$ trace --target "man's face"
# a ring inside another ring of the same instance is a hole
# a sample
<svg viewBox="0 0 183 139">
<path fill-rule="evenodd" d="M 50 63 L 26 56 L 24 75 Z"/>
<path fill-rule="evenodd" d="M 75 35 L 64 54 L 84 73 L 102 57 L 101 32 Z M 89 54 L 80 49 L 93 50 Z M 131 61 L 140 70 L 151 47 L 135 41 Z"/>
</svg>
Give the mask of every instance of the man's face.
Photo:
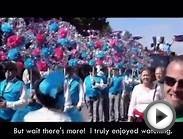
<svg viewBox="0 0 183 139">
<path fill-rule="evenodd" d="M 7 80 L 11 80 L 12 79 L 16 76 L 16 72 L 14 71 L 7 70 L 5 73 L 5 76 Z"/>
<path fill-rule="evenodd" d="M 162 69 L 161 68 L 157 68 L 159 69 L 156 69 L 155 74 L 157 82 L 158 81 L 159 81 L 163 78 L 164 74 Z"/>
<path fill-rule="evenodd" d="M 183 61 L 182 63 L 178 63 L 172 62 L 167 68 L 166 74 L 165 76 L 164 89 L 166 97 L 166 100 L 176 108 L 174 109 L 180 109 L 183 105 Z"/>
</svg>

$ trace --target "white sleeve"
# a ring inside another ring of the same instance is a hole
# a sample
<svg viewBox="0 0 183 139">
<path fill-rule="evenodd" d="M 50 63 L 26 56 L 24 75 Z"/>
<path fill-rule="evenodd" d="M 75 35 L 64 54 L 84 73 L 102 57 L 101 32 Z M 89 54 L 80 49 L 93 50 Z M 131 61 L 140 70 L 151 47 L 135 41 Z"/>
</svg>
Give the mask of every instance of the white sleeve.
<svg viewBox="0 0 183 139">
<path fill-rule="evenodd" d="M 84 79 L 83 88 L 83 93 L 85 97 L 86 94 L 86 81 Z"/>
<path fill-rule="evenodd" d="M 133 112 L 136 105 L 136 95 L 137 97 L 136 92 L 137 89 L 136 88 L 136 86 L 135 86 L 132 92 L 132 94 L 131 98 L 128 112 L 128 116 L 133 116 Z"/>
<path fill-rule="evenodd" d="M 84 89 L 83 84 L 84 86 L 83 82 L 80 81 L 79 86 L 79 100 L 78 105 L 82 105 L 80 104 L 84 103 Z"/>
<path fill-rule="evenodd" d="M 7 101 L 6 103 L 6 107 L 9 108 L 16 109 L 21 108 L 28 104 L 28 101 L 29 97 L 27 93 L 26 92 L 26 87 L 24 86 L 22 90 L 21 95 L 19 99 L 20 100 L 14 101 Z"/>
<path fill-rule="evenodd" d="M 164 93 L 161 85 L 158 85 L 157 88 L 155 98 L 155 100 L 160 100 L 164 99 Z"/>
</svg>

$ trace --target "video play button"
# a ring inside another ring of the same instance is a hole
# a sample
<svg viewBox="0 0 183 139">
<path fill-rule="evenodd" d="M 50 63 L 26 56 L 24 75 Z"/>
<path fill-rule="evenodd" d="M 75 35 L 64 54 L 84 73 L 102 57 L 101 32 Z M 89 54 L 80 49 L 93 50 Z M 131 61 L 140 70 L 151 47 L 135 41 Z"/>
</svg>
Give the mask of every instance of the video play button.
<svg viewBox="0 0 183 139">
<path fill-rule="evenodd" d="M 162 112 L 158 109 L 156 109 L 156 124 L 160 122 L 162 120 L 168 116 Z"/>
<path fill-rule="evenodd" d="M 169 103 L 164 101 L 159 100 L 157 101 L 152 102 L 154 103 L 149 104 L 145 111 L 144 119 L 146 124 L 147 124 L 147 126 L 155 131 L 156 131 L 160 132 L 165 131 L 169 129 L 173 126 L 174 123 L 176 118 L 176 114 L 174 109 Z"/>
</svg>

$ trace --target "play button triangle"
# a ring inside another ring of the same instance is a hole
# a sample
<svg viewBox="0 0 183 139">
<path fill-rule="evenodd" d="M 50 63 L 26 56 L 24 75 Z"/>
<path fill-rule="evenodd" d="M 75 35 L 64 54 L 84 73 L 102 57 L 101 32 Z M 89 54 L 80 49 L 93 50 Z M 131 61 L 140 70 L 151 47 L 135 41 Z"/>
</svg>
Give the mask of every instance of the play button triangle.
<svg viewBox="0 0 183 139">
<path fill-rule="evenodd" d="M 163 119 L 167 117 L 167 115 L 163 113 L 163 112 L 158 109 L 156 109 L 156 124 L 163 120 Z"/>
</svg>

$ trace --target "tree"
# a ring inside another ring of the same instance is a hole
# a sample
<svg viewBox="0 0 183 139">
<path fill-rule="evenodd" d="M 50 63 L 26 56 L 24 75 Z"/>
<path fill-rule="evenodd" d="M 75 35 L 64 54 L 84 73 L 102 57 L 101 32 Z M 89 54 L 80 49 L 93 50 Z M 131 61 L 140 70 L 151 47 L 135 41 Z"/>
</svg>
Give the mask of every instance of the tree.
<svg viewBox="0 0 183 139">
<path fill-rule="evenodd" d="M 101 34 L 102 35 L 108 33 L 110 33 L 112 29 L 111 28 L 108 21 L 107 21 L 105 17 L 93 17 L 89 18 L 85 17 L 62 17 L 61 19 L 64 21 L 66 21 L 70 23 L 71 25 L 75 26 L 77 30 L 80 34 L 84 36 L 88 36 L 90 34 L 86 31 L 89 30 L 98 30 Z M 39 22 L 48 20 L 52 19 L 51 17 L 45 18 L 39 18 L 29 17 L 25 17 L 24 19 L 28 25 L 31 22 L 29 21 Z M 59 19 L 61 18 L 56 18 Z"/>
<path fill-rule="evenodd" d="M 76 27 L 77 31 L 81 34 L 85 36 L 89 35 L 87 31 L 88 30 L 96 30 L 100 31 L 101 34 L 107 33 L 111 32 L 112 29 L 111 28 L 105 17 L 97 17 L 99 18 L 94 17 L 90 18 L 82 17 L 74 17 L 76 18 L 68 17 L 63 17 L 62 19 L 63 21 L 67 21 L 69 22 Z"/>
</svg>

